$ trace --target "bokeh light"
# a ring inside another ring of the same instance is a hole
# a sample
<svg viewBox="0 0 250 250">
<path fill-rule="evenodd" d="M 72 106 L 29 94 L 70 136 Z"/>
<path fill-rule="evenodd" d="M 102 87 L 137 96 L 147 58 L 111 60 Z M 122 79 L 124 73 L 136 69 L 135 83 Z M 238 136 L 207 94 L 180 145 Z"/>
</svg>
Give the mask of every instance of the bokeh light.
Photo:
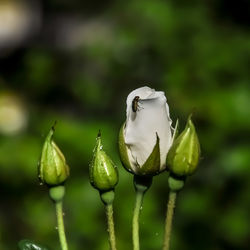
<svg viewBox="0 0 250 250">
<path fill-rule="evenodd" d="M 28 121 L 28 113 L 26 108 L 23 102 L 16 96 L 12 94 L 6 93 L 1 93 L 0 96 L 0 133 L 7 135 L 14 135 L 21 132 L 22 131 L 26 128 Z"/>
</svg>

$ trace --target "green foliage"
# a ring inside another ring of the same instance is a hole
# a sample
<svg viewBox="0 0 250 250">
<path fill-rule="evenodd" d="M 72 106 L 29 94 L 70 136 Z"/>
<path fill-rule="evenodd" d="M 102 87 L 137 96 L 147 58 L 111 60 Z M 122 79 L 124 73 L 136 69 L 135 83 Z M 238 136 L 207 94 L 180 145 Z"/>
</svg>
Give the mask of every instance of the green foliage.
<svg viewBox="0 0 250 250">
<path fill-rule="evenodd" d="M 54 120 L 58 121 L 56 140 L 71 167 L 71 177 L 66 184 L 65 205 L 65 221 L 71 250 L 78 250 L 80 245 L 90 249 L 104 250 L 109 247 L 104 229 L 106 224 L 99 195 L 89 184 L 88 169 L 95 143 L 96 131 L 102 129 L 105 148 L 118 167 L 120 172 L 114 203 L 117 232 L 117 245 L 120 250 L 131 249 L 130 224 L 134 200 L 132 176 L 121 167 L 117 150 L 117 138 L 120 124 L 125 120 L 125 100 L 129 92 L 137 87 L 146 85 L 166 92 L 172 120 L 179 118 L 181 132 L 184 127 L 186 117 L 192 111 L 202 150 L 200 169 L 185 184 L 185 188 L 178 195 L 172 242 L 172 249 L 198 250 L 225 249 L 249 249 L 250 220 L 249 216 L 250 198 L 249 166 L 250 138 L 250 89 L 249 85 L 250 37 L 247 20 L 242 23 L 236 14 L 238 8 L 230 8 L 228 1 L 112 1 L 104 2 L 62 1 L 54 0 L 45 6 L 43 28 L 22 47 L 10 50 L 1 59 L 0 93 L 4 94 L 9 91 L 19 97 L 26 106 L 29 116 L 27 129 L 12 136 L 0 132 L 0 187 L 2 191 L 0 211 L 0 249 L 13 250 L 21 237 L 40 239 L 54 249 L 58 249 L 58 239 L 53 206 L 47 196 L 44 186 L 39 186 L 37 179 L 37 166 L 43 141 L 48 129 Z M 147 250 L 161 249 L 167 193 L 167 172 L 156 176 L 144 202 L 141 220 L 141 248 Z M 62 32 L 66 34 L 67 39 L 61 39 Z M 69 28 L 62 31 L 62 26 Z M 64 25 L 63 20 L 70 21 Z"/>
</svg>

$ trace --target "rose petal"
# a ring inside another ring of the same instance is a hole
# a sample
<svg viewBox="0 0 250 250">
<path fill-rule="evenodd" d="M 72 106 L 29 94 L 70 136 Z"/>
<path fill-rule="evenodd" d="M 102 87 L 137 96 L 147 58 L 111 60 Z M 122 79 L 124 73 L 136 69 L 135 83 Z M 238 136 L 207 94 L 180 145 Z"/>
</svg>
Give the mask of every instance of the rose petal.
<svg viewBox="0 0 250 250">
<path fill-rule="evenodd" d="M 144 164 L 151 153 L 156 142 L 156 132 L 160 139 L 161 171 L 165 168 L 166 155 L 171 145 L 172 141 L 171 124 L 171 120 L 169 116 L 169 108 L 166 102 L 166 98 L 163 92 L 152 89 L 148 87 L 142 87 L 131 92 L 127 99 L 127 118 L 124 133 L 125 138 L 125 142 L 128 147 L 128 155 L 132 165 L 133 169 L 135 170 Z M 139 96 L 140 98 L 138 102 L 138 108 L 135 113 L 132 109 L 132 102 L 136 96 Z"/>
</svg>

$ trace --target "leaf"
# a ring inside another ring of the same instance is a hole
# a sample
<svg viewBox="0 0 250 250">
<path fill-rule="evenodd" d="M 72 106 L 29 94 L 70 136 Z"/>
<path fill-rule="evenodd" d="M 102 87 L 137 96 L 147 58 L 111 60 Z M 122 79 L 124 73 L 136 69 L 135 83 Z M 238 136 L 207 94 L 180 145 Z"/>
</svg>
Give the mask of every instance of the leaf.
<svg viewBox="0 0 250 250">
<path fill-rule="evenodd" d="M 49 248 L 36 243 L 33 241 L 26 239 L 19 241 L 18 245 L 18 249 L 21 250 L 50 250 Z"/>
</svg>

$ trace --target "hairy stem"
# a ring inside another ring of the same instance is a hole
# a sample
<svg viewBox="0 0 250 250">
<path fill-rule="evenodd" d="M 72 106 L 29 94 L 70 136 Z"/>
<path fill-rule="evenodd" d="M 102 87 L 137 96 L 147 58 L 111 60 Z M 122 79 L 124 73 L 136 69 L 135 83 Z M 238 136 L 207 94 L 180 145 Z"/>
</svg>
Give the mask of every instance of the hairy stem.
<svg viewBox="0 0 250 250">
<path fill-rule="evenodd" d="M 106 212 L 108 227 L 109 237 L 110 249 L 112 250 L 116 250 L 116 242 L 114 226 L 113 211 L 113 205 L 111 204 L 107 204 L 106 206 L 105 204 Z"/>
<path fill-rule="evenodd" d="M 169 250 L 170 248 L 170 241 L 172 225 L 174 211 L 176 198 L 177 192 L 173 191 L 170 191 L 169 195 L 169 199 L 168 201 L 166 217 L 165 228 L 164 242 L 163 246 L 163 250 Z"/>
<path fill-rule="evenodd" d="M 143 201 L 144 191 L 138 190 L 136 190 L 136 198 L 134 210 L 133 216 L 132 227 L 133 246 L 133 248 L 134 250 L 138 250 L 140 249 L 139 236 L 139 219 L 140 213 L 142 206 Z"/>
<path fill-rule="evenodd" d="M 57 221 L 58 227 L 59 241 L 60 239 L 61 249 L 64 250 L 68 250 L 68 247 L 66 239 L 64 226 L 63 215 L 62 205 L 62 201 L 59 201 L 55 203 L 56 209 Z"/>
</svg>

